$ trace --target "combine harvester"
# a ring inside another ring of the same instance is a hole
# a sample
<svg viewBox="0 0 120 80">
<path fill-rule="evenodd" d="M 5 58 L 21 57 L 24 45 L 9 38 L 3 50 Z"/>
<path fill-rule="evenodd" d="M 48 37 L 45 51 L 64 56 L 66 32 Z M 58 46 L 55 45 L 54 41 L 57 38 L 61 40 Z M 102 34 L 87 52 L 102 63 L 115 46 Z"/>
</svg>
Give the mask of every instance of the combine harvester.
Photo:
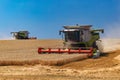
<svg viewBox="0 0 120 80">
<path fill-rule="evenodd" d="M 99 29 L 95 30 L 91 29 L 92 25 L 81 25 L 81 26 L 77 24 L 76 26 L 64 26 L 64 30 L 60 30 L 59 32 L 61 36 L 61 34 L 64 35 L 64 43 L 63 41 L 64 47 L 62 48 L 44 48 L 40 47 L 38 48 L 38 52 L 39 54 L 44 53 L 67 53 L 71 54 L 73 53 L 88 54 L 89 57 L 92 57 L 93 55 L 93 53 L 102 53 L 103 49 L 100 38 L 100 32 L 104 33 L 104 30 L 103 29 Z"/>
<path fill-rule="evenodd" d="M 25 39 L 37 39 L 37 37 L 29 37 L 29 34 L 31 34 L 27 31 L 19 31 L 17 32 L 11 32 L 11 33 L 15 39 L 20 39 L 18 40 Z"/>
</svg>

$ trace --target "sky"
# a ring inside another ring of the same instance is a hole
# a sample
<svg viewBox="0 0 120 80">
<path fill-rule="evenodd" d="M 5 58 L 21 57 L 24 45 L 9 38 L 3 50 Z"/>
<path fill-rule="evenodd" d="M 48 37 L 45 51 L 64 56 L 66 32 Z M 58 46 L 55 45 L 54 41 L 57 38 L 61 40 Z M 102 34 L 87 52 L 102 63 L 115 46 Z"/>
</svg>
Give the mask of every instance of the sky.
<svg viewBox="0 0 120 80">
<path fill-rule="evenodd" d="M 92 27 L 95 29 L 101 28 L 105 29 L 105 33 L 101 36 L 106 37 L 119 37 L 120 39 L 120 32 L 119 34 L 120 26 L 120 1 L 118 0 L 0 0 L 0 39 L 9 39 L 13 36 L 10 33 L 10 32 L 14 32 L 22 30 L 27 30 L 30 32 L 30 36 L 35 36 L 39 39 L 57 39 L 62 37 L 59 34 L 59 30 L 62 30 L 64 25 L 74 25 L 78 24 L 81 25 L 85 25 L 89 24 L 94 26 Z"/>
</svg>

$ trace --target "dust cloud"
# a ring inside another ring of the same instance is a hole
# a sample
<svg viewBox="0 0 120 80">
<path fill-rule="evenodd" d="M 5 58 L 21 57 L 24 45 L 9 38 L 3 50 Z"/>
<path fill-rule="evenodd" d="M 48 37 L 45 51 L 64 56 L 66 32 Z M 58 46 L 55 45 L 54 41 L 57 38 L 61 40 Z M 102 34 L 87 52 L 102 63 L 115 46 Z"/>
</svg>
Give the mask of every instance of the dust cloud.
<svg viewBox="0 0 120 80">
<path fill-rule="evenodd" d="M 112 38 L 117 39 L 117 38 L 120 39 L 120 20 L 119 22 L 111 24 L 112 25 L 107 25 L 105 31 L 105 35 L 104 33 L 105 36 L 103 37 L 107 38 L 111 38 L 114 39 Z"/>
<path fill-rule="evenodd" d="M 118 50 L 120 50 L 120 39 L 117 39 L 113 38 L 115 39 L 109 38 L 104 38 L 103 40 L 102 38 L 102 43 L 104 50 L 104 52 L 110 52 Z"/>
<path fill-rule="evenodd" d="M 119 22 L 113 23 L 109 25 L 107 25 L 105 30 L 104 37 L 102 40 L 103 45 L 105 53 L 106 52 L 115 51 L 116 50 L 120 50 L 120 20 Z"/>
<path fill-rule="evenodd" d="M 0 40 L 9 40 L 13 39 L 12 36 L 7 35 L 9 34 L 4 33 L 0 33 Z"/>
</svg>

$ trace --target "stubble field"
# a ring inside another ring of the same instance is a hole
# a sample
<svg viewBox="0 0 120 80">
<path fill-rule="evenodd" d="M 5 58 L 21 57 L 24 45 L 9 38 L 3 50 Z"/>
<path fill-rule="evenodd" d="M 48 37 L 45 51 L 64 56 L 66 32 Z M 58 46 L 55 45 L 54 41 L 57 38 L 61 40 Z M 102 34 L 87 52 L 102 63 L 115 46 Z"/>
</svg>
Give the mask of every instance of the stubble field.
<svg viewBox="0 0 120 80">
<path fill-rule="evenodd" d="M 117 55 L 120 55 L 120 52 L 118 47 L 120 46 L 119 43 L 120 41 L 117 39 L 113 40 L 107 39 L 109 40 L 104 40 L 104 46 L 106 50 L 108 53 L 105 54 L 100 57 L 101 58 L 95 59 L 91 59 L 91 58 L 74 62 L 69 63 L 64 65 L 58 66 L 47 66 L 39 64 L 40 60 L 44 60 L 46 59 L 47 61 L 55 59 L 56 60 L 60 60 L 64 58 L 65 60 L 69 58 L 71 59 L 76 58 L 78 57 L 78 54 L 76 55 L 70 55 L 66 54 L 62 55 L 58 55 L 54 54 L 54 56 L 52 56 L 48 54 L 42 55 L 37 53 L 37 48 L 40 47 L 62 47 L 62 40 L 1 40 L 0 43 L 1 44 L 0 47 L 0 80 L 42 80 L 87 80 L 85 79 L 94 80 L 119 80 L 120 78 L 120 61 L 118 60 L 120 57 Z M 111 43 L 110 45 L 111 40 L 112 42 L 114 41 L 115 43 Z M 81 55 L 79 55 L 79 56 L 83 56 Z M 110 46 L 111 45 L 113 46 Z M 113 49 L 115 50 L 112 50 Z"/>
</svg>

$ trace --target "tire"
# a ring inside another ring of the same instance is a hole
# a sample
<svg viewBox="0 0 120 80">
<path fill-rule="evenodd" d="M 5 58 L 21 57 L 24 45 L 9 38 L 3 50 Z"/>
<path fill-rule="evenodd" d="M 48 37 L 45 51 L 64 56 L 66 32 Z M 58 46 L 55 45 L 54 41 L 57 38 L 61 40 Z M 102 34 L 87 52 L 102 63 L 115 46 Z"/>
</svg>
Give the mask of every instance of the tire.
<svg viewBox="0 0 120 80">
<path fill-rule="evenodd" d="M 99 51 L 101 52 L 99 53 L 103 53 L 103 48 L 102 41 L 101 40 L 97 40 L 96 42 L 96 46 L 97 46 Z"/>
</svg>

